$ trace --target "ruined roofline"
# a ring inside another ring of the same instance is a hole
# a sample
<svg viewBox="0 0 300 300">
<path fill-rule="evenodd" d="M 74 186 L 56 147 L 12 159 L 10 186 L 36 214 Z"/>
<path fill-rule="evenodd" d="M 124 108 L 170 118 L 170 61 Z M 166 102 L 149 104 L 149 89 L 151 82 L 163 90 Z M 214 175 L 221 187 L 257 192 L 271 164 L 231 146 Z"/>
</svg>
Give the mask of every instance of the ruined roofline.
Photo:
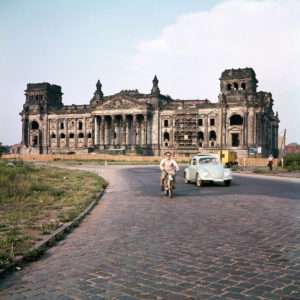
<svg viewBox="0 0 300 300">
<path fill-rule="evenodd" d="M 27 86 L 25 91 L 32 90 L 49 89 L 47 88 L 53 89 L 59 91 L 61 91 L 61 85 L 51 84 L 47 82 L 41 82 L 39 83 L 27 83 Z"/>
<path fill-rule="evenodd" d="M 234 69 L 235 68 L 229 69 L 225 69 L 222 73 L 220 79 L 221 80 L 226 80 L 243 79 L 247 79 L 252 78 L 250 79 L 256 80 L 257 83 L 256 74 L 253 68 L 247 67 L 244 68 L 240 68 Z"/>
<path fill-rule="evenodd" d="M 175 102 L 173 103 L 184 102 L 190 104 L 211 104 L 215 103 L 207 99 L 171 99 Z"/>
</svg>

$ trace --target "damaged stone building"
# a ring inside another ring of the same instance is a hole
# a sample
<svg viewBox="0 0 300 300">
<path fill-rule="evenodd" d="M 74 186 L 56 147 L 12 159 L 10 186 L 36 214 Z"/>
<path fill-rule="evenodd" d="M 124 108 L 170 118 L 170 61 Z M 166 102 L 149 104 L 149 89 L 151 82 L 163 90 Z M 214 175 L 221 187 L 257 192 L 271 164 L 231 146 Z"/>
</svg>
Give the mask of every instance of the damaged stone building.
<svg viewBox="0 0 300 300">
<path fill-rule="evenodd" d="M 21 113 L 22 121 L 22 137 L 23 153 L 78 153 L 82 152 L 111 153 L 133 153 L 137 151 L 146 155 L 159 155 L 170 149 L 174 153 L 187 155 L 197 153 L 217 151 L 222 148 L 236 151 L 239 157 L 247 157 L 253 148 L 263 155 L 267 155 L 271 153 L 276 156 L 278 151 L 278 130 L 279 122 L 278 113 L 274 114 L 272 93 L 257 90 L 257 81 L 255 71 L 251 68 L 225 70 L 220 76 L 220 90 L 218 101 L 212 102 L 208 100 L 178 100 L 162 94 L 158 85 L 158 78 L 154 77 L 151 92 L 147 94 L 141 93 L 137 90 L 124 90 L 109 96 L 103 95 L 101 82 L 97 82 L 94 94 L 88 105 L 64 105 L 62 101 L 62 91 L 60 86 L 47 83 L 28 83 L 25 92 L 26 100 Z"/>
</svg>

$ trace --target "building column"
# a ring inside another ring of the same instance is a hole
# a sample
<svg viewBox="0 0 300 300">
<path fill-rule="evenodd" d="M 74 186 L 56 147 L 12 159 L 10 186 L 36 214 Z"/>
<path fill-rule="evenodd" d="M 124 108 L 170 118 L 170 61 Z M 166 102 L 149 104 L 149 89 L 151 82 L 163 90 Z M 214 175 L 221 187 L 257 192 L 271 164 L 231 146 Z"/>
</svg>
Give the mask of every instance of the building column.
<svg viewBox="0 0 300 300">
<path fill-rule="evenodd" d="M 146 147 L 148 143 L 148 131 L 147 133 L 148 129 L 147 131 L 148 127 L 148 118 L 147 114 L 144 114 L 144 129 L 143 127 L 144 135 L 144 139 L 143 143 Z M 171 137 L 170 138 L 171 140 Z"/>
<path fill-rule="evenodd" d="M 122 145 L 123 135 L 122 133 L 123 129 L 123 116 L 120 117 L 122 118 L 118 118 L 116 119 L 117 127 L 116 134 L 117 132 L 116 139 L 117 143 L 115 144 L 120 145 Z"/>
<path fill-rule="evenodd" d="M 111 118 L 112 121 L 111 126 L 111 144 L 114 145 L 115 145 L 116 140 L 115 137 L 115 115 L 112 115 Z"/>
<path fill-rule="evenodd" d="M 65 123 L 66 129 L 65 128 L 66 132 L 66 147 L 69 148 L 69 139 L 68 126 L 68 122 L 69 124 L 68 119 L 65 119 Z"/>
<path fill-rule="evenodd" d="M 126 135 L 127 143 L 128 147 L 129 145 L 131 146 L 132 141 L 131 137 L 132 121 L 131 117 L 129 116 L 128 115 L 127 122 L 127 130 Z"/>
<path fill-rule="evenodd" d="M 84 130 L 84 147 L 86 148 L 88 146 L 87 139 L 87 121 L 86 116 L 83 120 Z M 93 144 L 95 145 L 95 139 Z"/>
<path fill-rule="evenodd" d="M 108 118 L 104 116 L 104 144 L 105 146 L 109 144 L 109 126 L 108 122 L 109 124 Z"/>
<path fill-rule="evenodd" d="M 204 147 L 209 147 L 209 143 L 208 128 L 208 115 L 206 115 L 204 121 L 204 127 L 205 125 L 204 130 Z"/>
<path fill-rule="evenodd" d="M 251 109 L 249 114 L 248 125 L 248 137 L 247 141 L 250 146 L 253 146 L 255 143 L 255 125 L 254 111 L 255 110 Z"/>
<path fill-rule="evenodd" d="M 243 116 L 243 140 L 242 144 L 243 146 L 247 146 L 248 142 L 248 137 L 249 127 L 250 127 L 250 131 L 251 131 L 251 127 L 249 125 L 249 122 L 251 122 L 251 118 L 252 117 L 248 118 L 248 112 L 245 112 Z"/>
<path fill-rule="evenodd" d="M 102 148 L 104 144 L 104 121 L 102 116 L 99 116 L 100 127 L 99 134 L 99 142 L 100 148 Z"/>
<path fill-rule="evenodd" d="M 143 114 L 143 119 L 141 119 L 140 124 L 140 144 L 142 147 L 145 143 L 145 133 L 144 128 L 145 130 L 145 123 L 144 116 Z"/>
<path fill-rule="evenodd" d="M 122 115 L 122 122 L 121 126 L 122 130 L 121 139 L 121 145 L 126 146 L 126 115 Z"/>
<path fill-rule="evenodd" d="M 142 122 L 140 118 L 139 117 L 139 121 L 137 121 L 137 140 L 136 144 L 140 145 L 141 147 L 142 143 Z"/>
<path fill-rule="evenodd" d="M 22 142 L 21 142 L 24 146 L 25 144 L 25 120 L 26 119 L 22 118 Z"/>
<path fill-rule="evenodd" d="M 59 130 L 59 120 L 56 120 L 56 147 L 59 148 L 60 147 L 60 143 Z"/>
<path fill-rule="evenodd" d="M 75 119 L 75 148 L 78 148 L 78 119 Z"/>
<path fill-rule="evenodd" d="M 136 115 L 133 115 L 132 118 L 131 134 L 131 142 L 132 144 L 131 143 L 132 150 L 135 150 L 136 142 Z"/>
<path fill-rule="evenodd" d="M 99 143 L 99 135 L 98 122 L 98 118 L 96 115 L 94 118 L 94 144 L 96 147 Z"/>
</svg>

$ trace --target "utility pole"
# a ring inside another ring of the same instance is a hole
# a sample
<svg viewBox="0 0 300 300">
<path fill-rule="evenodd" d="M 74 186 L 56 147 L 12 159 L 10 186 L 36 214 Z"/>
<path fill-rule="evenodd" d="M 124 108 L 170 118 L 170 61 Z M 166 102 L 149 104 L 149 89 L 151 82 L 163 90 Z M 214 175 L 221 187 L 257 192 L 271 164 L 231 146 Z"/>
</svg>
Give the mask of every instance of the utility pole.
<svg viewBox="0 0 300 300">
<path fill-rule="evenodd" d="M 286 129 L 284 129 L 284 132 L 283 137 L 281 143 L 280 149 L 280 153 L 279 157 L 281 162 L 282 167 L 284 167 L 284 158 L 283 160 L 284 156 L 286 139 Z"/>
</svg>

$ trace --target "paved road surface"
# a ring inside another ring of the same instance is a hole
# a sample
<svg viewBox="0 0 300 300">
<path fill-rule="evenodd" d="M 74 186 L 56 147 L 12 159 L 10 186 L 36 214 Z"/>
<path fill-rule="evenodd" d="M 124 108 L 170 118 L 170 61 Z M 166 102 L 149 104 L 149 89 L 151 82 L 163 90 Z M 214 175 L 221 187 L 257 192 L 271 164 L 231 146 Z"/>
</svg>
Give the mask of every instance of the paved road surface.
<svg viewBox="0 0 300 300">
<path fill-rule="evenodd" d="M 96 170 L 100 175 L 104 175 L 112 182 L 101 202 L 76 230 L 57 246 L 52 248 L 38 261 L 31 264 L 21 271 L 13 274 L 0 283 L 0 299 L 169 299 L 173 300 L 180 299 L 300 299 L 300 184 L 243 177 L 236 177 L 232 187 L 208 186 L 200 189 L 192 185 L 185 185 L 180 174 L 176 191 L 177 196 L 174 200 L 163 197 L 158 189 L 159 172 L 156 167 L 100 167 Z M 92 165 L 81 168 L 93 169 Z"/>
</svg>

